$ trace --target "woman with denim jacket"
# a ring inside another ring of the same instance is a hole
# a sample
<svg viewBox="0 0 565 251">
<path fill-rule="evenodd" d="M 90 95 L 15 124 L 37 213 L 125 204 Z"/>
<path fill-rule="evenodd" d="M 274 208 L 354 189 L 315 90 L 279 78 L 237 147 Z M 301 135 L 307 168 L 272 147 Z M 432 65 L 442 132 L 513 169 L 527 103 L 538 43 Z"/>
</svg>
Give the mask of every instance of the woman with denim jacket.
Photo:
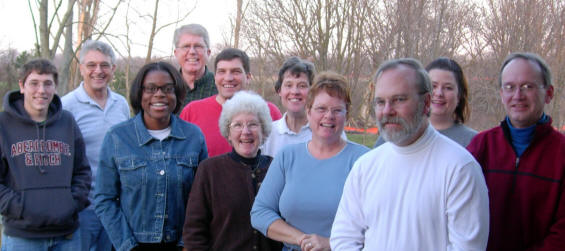
<svg viewBox="0 0 565 251">
<path fill-rule="evenodd" d="M 166 62 L 156 62 L 145 65 L 133 80 L 130 92 L 130 102 L 137 115 L 133 118 L 111 128 L 105 136 L 102 147 L 94 198 L 95 210 L 117 251 L 132 250 L 181 250 L 183 245 L 181 240 L 185 209 L 196 168 L 201 161 L 207 157 L 207 151 L 203 135 L 199 128 L 194 125 L 179 119 L 175 114 L 179 110 L 186 91 L 185 84 L 177 70 Z"/>
</svg>

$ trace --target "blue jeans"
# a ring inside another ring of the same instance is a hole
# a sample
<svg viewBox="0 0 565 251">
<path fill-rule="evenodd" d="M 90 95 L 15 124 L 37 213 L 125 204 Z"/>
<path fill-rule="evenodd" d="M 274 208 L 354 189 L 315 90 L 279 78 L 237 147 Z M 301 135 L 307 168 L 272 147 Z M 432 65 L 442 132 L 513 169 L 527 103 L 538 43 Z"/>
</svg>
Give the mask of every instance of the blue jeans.
<svg viewBox="0 0 565 251">
<path fill-rule="evenodd" d="M 6 235 L 2 232 L 2 238 L 1 251 L 25 251 L 29 250 L 40 251 L 70 251 L 81 250 L 81 240 L 80 231 L 77 229 L 71 236 L 67 236 L 47 238 L 42 238 L 36 239 L 15 237 Z"/>
<path fill-rule="evenodd" d="M 79 222 L 80 224 L 79 229 L 81 232 L 82 246 L 81 250 L 88 251 L 86 250 L 95 251 L 110 251 L 112 248 L 112 244 L 106 232 L 97 216 L 94 211 L 94 209 L 87 208 L 79 213 Z"/>
</svg>

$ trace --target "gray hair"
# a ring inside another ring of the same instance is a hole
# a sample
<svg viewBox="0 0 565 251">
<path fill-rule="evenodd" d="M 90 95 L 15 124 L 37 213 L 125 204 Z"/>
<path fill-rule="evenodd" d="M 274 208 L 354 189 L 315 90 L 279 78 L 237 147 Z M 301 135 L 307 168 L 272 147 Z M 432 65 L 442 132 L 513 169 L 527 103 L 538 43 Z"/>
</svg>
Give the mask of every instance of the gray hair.
<svg viewBox="0 0 565 251">
<path fill-rule="evenodd" d="M 502 65 L 500 69 L 499 78 L 498 77 L 499 82 L 499 86 L 502 86 L 502 73 L 505 67 L 512 61 L 519 58 L 523 59 L 536 64 L 540 67 L 541 72 L 544 83 L 544 87 L 552 86 L 552 82 L 551 71 L 547 63 L 538 55 L 533 53 L 523 52 L 519 52 L 517 53 L 513 53 L 507 56 Z"/>
<path fill-rule="evenodd" d="M 222 136 L 228 139 L 229 133 L 229 127 L 233 117 L 241 113 L 250 113 L 256 115 L 259 119 L 263 135 L 261 144 L 263 144 L 266 139 L 269 135 L 271 131 L 272 120 L 270 115 L 270 111 L 266 102 L 261 96 L 251 91 L 237 91 L 232 98 L 226 101 L 223 105 L 222 111 L 219 120 L 219 128 Z"/>
<path fill-rule="evenodd" d="M 202 37 L 207 48 L 210 48 L 210 44 L 209 35 L 207 31 L 202 25 L 198 24 L 187 24 L 189 25 L 184 25 L 176 29 L 174 33 L 173 43 L 175 47 L 178 47 L 178 43 L 181 36 L 185 34 L 190 34 Z"/>
<path fill-rule="evenodd" d="M 98 51 L 107 56 L 110 57 L 111 62 L 114 66 L 116 60 L 115 55 L 112 48 L 108 44 L 101 41 L 95 40 L 87 40 L 82 43 L 82 44 L 79 56 L 79 61 L 81 64 L 84 63 L 84 58 L 88 52 L 94 50 Z"/>
<path fill-rule="evenodd" d="M 401 58 L 399 59 L 395 59 L 387 61 L 380 65 L 374 78 L 374 83 L 378 79 L 383 72 L 392 69 L 399 67 L 401 65 L 408 67 L 414 70 L 416 74 L 417 84 L 418 88 L 418 92 L 420 95 L 424 94 L 431 93 L 432 88 L 431 83 L 429 76 L 427 72 L 421 63 L 417 60 L 413 58 Z"/>
</svg>

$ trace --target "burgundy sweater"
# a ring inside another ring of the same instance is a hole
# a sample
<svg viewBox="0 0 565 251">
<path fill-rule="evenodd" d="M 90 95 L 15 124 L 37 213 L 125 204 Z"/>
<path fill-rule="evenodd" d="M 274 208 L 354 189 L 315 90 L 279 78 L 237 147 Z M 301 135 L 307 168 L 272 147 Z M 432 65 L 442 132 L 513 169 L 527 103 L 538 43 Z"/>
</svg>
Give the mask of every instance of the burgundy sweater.
<svg viewBox="0 0 565 251">
<path fill-rule="evenodd" d="M 220 250 L 224 251 L 235 250 L 281 250 L 281 244 L 267 238 L 253 228 L 250 223 L 250 211 L 260 185 L 266 174 L 272 158 L 268 156 L 260 155 L 252 160 L 243 158 L 233 152 L 205 160 L 199 165 L 188 201 L 185 221 L 182 238 L 184 243 L 184 247 L 190 250 Z"/>
<path fill-rule="evenodd" d="M 509 129 L 505 121 L 498 127 L 479 133 L 471 142 L 467 148 L 475 157 L 482 167 L 489 191 L 490 215 L 490 231 L 487 251 L 510 250 L 565 250 L 565 136 L 552 128 L 550 119 L 549 123 L 537 124 L 532 141 L 520 157 L 518 158 L 511 144 Z"/>
</svg>

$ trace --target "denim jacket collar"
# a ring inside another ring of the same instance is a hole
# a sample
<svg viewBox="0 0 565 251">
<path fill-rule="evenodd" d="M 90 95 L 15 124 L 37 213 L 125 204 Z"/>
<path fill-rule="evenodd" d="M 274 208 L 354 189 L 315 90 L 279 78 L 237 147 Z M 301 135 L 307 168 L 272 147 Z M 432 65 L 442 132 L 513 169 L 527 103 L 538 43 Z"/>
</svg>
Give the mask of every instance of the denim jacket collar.
<svg viewBox="0 0 565 251">
<path fill-rule="evenodd" d="M 152 140 L 156 140 L 149 134 L 148 130 L 145 126 L 143 120 L 143 115 L 142 117 L 143 112 L 139 112 L 134 119 L 134 126 L 136 133 L 137 139 L 139 146 L 144 145 L 148 143 Z M 176 115 L 172 114 L 171 115 L 170 123 L 171 127 L 171 133 L 167 138 L 171 137 L 181 140 L 187 138 L 183 131 L 178 127 L 179 119 Z"/>
</svg>

